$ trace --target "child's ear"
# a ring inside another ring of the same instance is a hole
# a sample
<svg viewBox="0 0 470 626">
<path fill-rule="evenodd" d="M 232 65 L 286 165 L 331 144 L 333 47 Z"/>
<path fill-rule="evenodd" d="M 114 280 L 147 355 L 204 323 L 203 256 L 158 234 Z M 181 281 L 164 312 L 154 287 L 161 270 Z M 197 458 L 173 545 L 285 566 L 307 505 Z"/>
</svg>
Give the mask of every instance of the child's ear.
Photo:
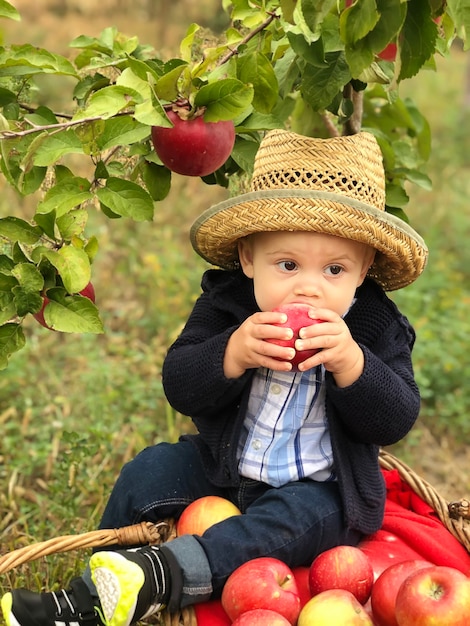
<svg viewBox="0 0 470 626">
<path fill-rule="evenodd" d="M 366 252 L 362 269 L 359 279 L 357 287 L 359 287 L 363 282 L 370 268 L 374 262 L 376 253 L 375 249 L 371 248 Z"/>
<path fill-rule="evenodd" d="M 245 237 L 240 239 L 238 243 L 238 252 L 240 264 L 243 271 L 245 275 L 249 278 L 253 278 L 253 263 L 252 242 L 249 237 Z"/>
</svg>

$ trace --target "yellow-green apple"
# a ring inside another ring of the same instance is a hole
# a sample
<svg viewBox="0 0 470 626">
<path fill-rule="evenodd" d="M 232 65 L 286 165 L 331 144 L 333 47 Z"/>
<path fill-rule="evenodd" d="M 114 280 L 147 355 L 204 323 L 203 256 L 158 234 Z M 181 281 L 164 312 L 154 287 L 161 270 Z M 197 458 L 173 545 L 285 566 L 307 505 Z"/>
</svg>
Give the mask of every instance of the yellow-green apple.
<svg viewBox="0 0 470 626">
<path fill-rule="evenodd" d="M 468 626 L 470 622 L 470 579 L 460 571 L 451 567 L 435 565 L 427 568 L 423 568 L 412 574 L 403 582 L 398 591 L 396 599 L 395 612 L 397 622 L 399 626 Z"/>
<path fill-rule="evenodd" d="M 272 310 L 286 314 L 287 318 L 286 322 L 272 325 L 293 329 L 293 338 L 289 340 L 283 340 L 272 338 L 265 340 L 280 346 L 295 348 L 295 342 L 299 337 L 299 332 L 301 328 L 315 324 L 322 323 L 323 320 L 311 318 L 308 313 L 311 307 L 305 304 L 299 303 L 291 303 Z M 293 371 L 297 370 L 298 364 L 317 353 L 317 349 L 297 351 L 294 357 L 291 361 Z"/>
<path fill-rule="evenodd" d="M 433 564 L 424 560 L 408 560 L 402 562 L 393 564 L 384 570 L 378 577 L 373 585 L 370 599 L 372 612 L 374 619 L 378 626 L 398 626 L 395 614 L 395 607 L 397 594 L 401 585 L 407 577 L 420 569 L 432 566 Z"/>
<path fill-rule="evenodd" d="M 188 534 L 201 535 L 210 527 L 215 524 L 235 515 L 241 515 L 241 512 L 237 506 L 227 499 L 217 496 L 204 496 L 190 503 L 183 511 L 176 523 L 176 532 L 177 536 Z"/>
<path fill-rule="evenodd" d="M 295 625 L 300 611 L 300 600 L 294 574 L 287 564 L 274 557 L 260 557 L 249 560 L 237 568 L 228 578 L 223 589 L 221 599 L 223 608 L 232 621 L 236 620 L 241 614 L 253 609 L 268 609 L 282 615 L 290 624 Z"/>
<path fill-rule="evenodd" d="M 50 301 L 48 297 L 43 293 L 43 303 L 41 308 L 39 312 L 32 315 L 41 325 L 50 330 L 54 330 L 46 323 L 44 316 L 44 310 L 47 305 Z M 93 285 L 90 281 L 85 288 L 79 292 L 79 296 L 80 295 L 87 298 L 94 303 L 96 297 L 95 290 Z"/>
<path fill-rule="evenodd" d="M 348 590 L 361 604 L 365 604 L 369 598 L 374 580 L 373 568 L 367 555 L 360 549 L 354 546 L 341 545 L 322 552 L 316 557 L 310 567 L 309 577 L 310 593 L 314 596 L 324 591 L 334 589 Z"/>
<path fill-rule="evenodd" d="M 187 176 L 205 176 L 214 172 L 226 162 L 232 151 L 235 139 L 235 129 L 233 121 L 227 121 L 205 122 L 203 114 L 191 118 L 183 119 L 177 112 L 170 109 L 165 113 L 174 126 L 170 127 L 153 126 L 151 130 L 151 136 L 155 151 L 165 166 L 172 171 Z"/>
<path fill-rule="evenodd" d="M 255 609 L 242 613 L 236 620 L 232 622 L 232 626 L 290 626 L 290 622 L 286 618 L 280 614 L 268 609 Z"/>
<path fill-rule="evenodd" d="M 305 604 L 300 613 L 297 626 L 374 626 L 372 619 L 366 612 L 364 608 L 351 592 L 341 589 L 330 589 L 322 592 L 315 596 Z"/>
</svg>

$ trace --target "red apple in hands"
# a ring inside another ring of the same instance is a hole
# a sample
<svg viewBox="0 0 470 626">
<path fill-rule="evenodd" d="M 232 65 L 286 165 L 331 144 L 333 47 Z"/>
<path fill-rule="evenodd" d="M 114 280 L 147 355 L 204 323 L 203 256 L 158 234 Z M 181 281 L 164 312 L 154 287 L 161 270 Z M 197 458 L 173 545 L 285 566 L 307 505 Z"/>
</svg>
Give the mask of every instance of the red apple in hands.
<svg viewBox="0 0 470 626">
<path fill-rule="evenodd" d="M 283 616 L 271 610 L 265 609 L 254 609 L 241 614 L 236 620 L 232 622 L 232 626 L 290 626 L 291 623 Z"/>
<path fill-rule="evenodd" d="M 311 599 L 301 610 L 297 624 L 299 626 L 373 626 L 373 621 L 363 607 L 349 591 L 341 589 L 330 589 L 322 592 Z"/>
<path fill-rule="evenodd" d="M 398 590 L 395 608 L 396 619 L 399 626 L 468 626 L 470 622 L 470 579 L 457 569 L 450 567 L 435 565 L 427 568 L 423 568 L 407 577 Z"/>
<path fill-rule="evenodd" d="M 307 305 L 299 303 L 292 303 L 292 304 L 281 306 L 274 309 L 274 311 L 283 313 L 287 315 L 287 321 L 284 323 L 272 324 L 275 326 L 291 328 L 293 332 L 293 336 L 291 340 L 268 339 L 265 341 L 284 347 L 288 347 L 295 348 L 295 342 L 299 337 L 299 332 L 301 328 L 316 324 L 321 323 L 325 320 L 314 319 L 307 314 L 311 307 Z M 293 371 L 297 371 L 297 367 L 299 363 L 304 361 L 318 352 L 318 349 L 297 351 L 294 357 L 291 361 Z"/>
<path fill-rule="evenodd" d="M 246 562 L 236 569 L 228 578 L 223 589 L 221 599 L 224 610 L 232 621 L 236 620 L 242 613 L 256 609 L 268 609 L 282 615 L 290 624 L 295 625 L 300 611 L 300 600 L 294 575 L 291 569 L 284 563 L 276 558 L 268 557 L 259 557 Z"/>
<path fill-rule="evenodd" d="M 209 527 L 232 516 L 242 514 L 237 506 L 227 499 L 217 496 L 206 496 L 198 499 L 189 504 L 183 511 L 176 524 L 176 532 L 177 536 L 188 534 L 202 535 Z"/>
<path fill-rule="evenodd" d="M 325 551 L 317 556 L 310 566 L 309 579 L 310 590 L 313 597 L 326 590 L 341 589 L 349 591 L 361 604 L 365 604 L 369 598 L 374 580 L 373 568 L 367 555 L 358 547 L 342 545 Z"/>
<path fill-rule="evenodd" d="M 151 130 L 151 137 L 156 153 L 167 168 L 176 173 L 188 176 L 205 176 L 214 172 L 226 162 L 232 151 L 235 139 L 235 127 L 232 121 L 205 122 L 203 115 L 184 120 L 174 110 L 167 110 L 167 115 L 174 127 L 153 126 Z"/>
<path fill-rule="evenodd" d="M 376 580 L 372 588 L 371 597 L 371 606 L 373 617 L 378 626 L 398 626 L 395 614 L 395 609 L 396 599 L 398 591 L 405 579 L 413 573 L 421 569 L 430 567 L 433 564 L 424 560 L 409 560 L 393 564 L 384 570 Z"/>
<path fill-rule="evenodd" d="M 46 295 L 43 295 L 43 303 L 41 308 L 39 312 L 32 315 L 41 325 L 50 330 L 54 330 L 46 323 L 44 316 L 44 310 L 47 305 L 50 301 Z M 92 302 L 95 303 L 95 292 L 93 284 L 90 281 L 85 288 L 79 292 L 80 295 L 87 298 Z"/>
</svg>

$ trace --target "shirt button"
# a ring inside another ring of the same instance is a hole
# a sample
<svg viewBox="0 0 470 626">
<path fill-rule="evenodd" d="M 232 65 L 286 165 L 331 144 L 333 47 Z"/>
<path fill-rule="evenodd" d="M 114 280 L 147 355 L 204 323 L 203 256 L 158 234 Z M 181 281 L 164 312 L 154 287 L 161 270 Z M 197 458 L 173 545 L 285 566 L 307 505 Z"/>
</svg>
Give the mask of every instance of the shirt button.
<svg viewBox="0 0 470 626">
<path fill-rule="evenodd" d="M 276 395 L 279 395 L 281 392 L 281 386 L 278 384 L 272 384 L 271 387 L 271 392 Z"/>
<path fill-rule="evenodd" d="M 261 447 L 261 441 L 259 439 L 255 439 L 252 444 L 252 448 L 255 450 L 259 450 Z"/>
</svg>

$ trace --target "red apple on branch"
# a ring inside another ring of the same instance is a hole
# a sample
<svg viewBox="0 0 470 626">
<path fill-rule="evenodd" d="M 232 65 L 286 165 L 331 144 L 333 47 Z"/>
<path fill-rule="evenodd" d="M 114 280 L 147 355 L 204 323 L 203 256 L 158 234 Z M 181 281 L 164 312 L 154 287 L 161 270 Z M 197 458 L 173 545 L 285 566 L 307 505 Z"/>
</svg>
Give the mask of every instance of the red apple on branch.
<svg viewBox="0 0 470 626">
<path fill-rule="evenodd" d="M 284 347 L 290 347 L 295 348 L 295 342 L 299 337 L 299 332 L 301 328 L 315 324 L 322 323 L 323 320 L 311 318 L 308 314 L 310 307 L 308 305 L 300 303 L 293 303 L 275 308 L 274 311 L 284 313 L 288 316 L 286 323 L 274 324 L 275 326 L 291 328 L 293 332 L 293 336 L 291 340 L 269 339 L 265 341 Z M 293 371 L 296 371 L 299 363 L 304 361 L 318 352 L 318 349 L 308 350 L 297 351 L 294 357 L 291 361 Z"/>
<path fill-rule="evenodd" d="M 399 626 L 468 626 L 470 622 L 470 579 L 460 571 L 451 567 L 433 565 L 427 568 L 423 568 L 407 577 L 398 590 L 395 608 L 396 619 Z"/>
<path fill-rule="evenodd" d="M 182 175 L 191 176 L 205 176 L 214 172 L 226 162 L 232 151 L 235 139 L 235 127 L 232 121 L 205 122 L 203 115 L 199 115 L 192 118 L 184 119 L 173 110 L 167 110 L 167 116 L 174 126 L 170 127 L 153 126 L 151 130 L 151 137 L 156 152 L 164 165 L 172 171 Z"/>
<path fill-rule="evenodd" d="M 340 545 L 323 552 L 316 557 L 310 567 L 309 577 L 310 593 L 314 596 L 324 591 L 334 589 L 341 589 L 349 591 L 361 604 L 365 604 L 369 598 L 374 580 L 374 572 L 369 559 L 365 553 L 357 547 L 344 545 Z"/>
<path fill-rule="evenodd" d="M 312 598 L 301 610 L 297 624 L 298 626 L 374 626 L 372 620 L 363 607 L 349 591 L 341 589 L 331 589 L 320 593 Z"/>
<path fill-rule="evenodd" d="M 50 330 L 54 330 L 46 323 L 44 316 L 44 310 L 47 305 L 50 301 L 46 295 L 43 295 L 43 303 L 41 308 L 39 312 L 32 315 L 41 325 Z M 79 292 L 80 295 L 87 298 L 92 302 L 95 303 L 95 292 L 93 284 L 90 281 L 85 288 Z"/>
<path fill-rule="evenodd" d="M 400 563 L 396 563 L 385 569 L 376 580 L 372 588 L 371 597 L 371 608 L 374 619 L 379 626 L 398 626 L 395 614 L 395 609 L 396 599 L 398 591 L 405 579 L 413 573 L 421 569 L 430 567 L 433 564 L 424 560 L 408 560 Z"/>
<path fill-rule="evenodd" d="M 232 516 L 241 514 L 241 512 L 235 504 L 224 498 L 217 496 L 205 496 L 194 501 L 187 506 L 183 511 L 176 524 L 176 532 L 177 536 L 188 534 L 201 535 L 211 526 Z"/>
<path fill-rule="evenodd" d="M 268 609 L 283 616 L 291 625 L 295 625 L 300 611 L 300 601 L 297 586 L 293 572 L 284 562 L 272 557 L 259 557 L 246 562 L 237 568 L 229 577 L 224 586 L 221 597 L 222 605 L 229 618 L 234 621 L 243 613 L 256 609 Z"/>
</svg>

